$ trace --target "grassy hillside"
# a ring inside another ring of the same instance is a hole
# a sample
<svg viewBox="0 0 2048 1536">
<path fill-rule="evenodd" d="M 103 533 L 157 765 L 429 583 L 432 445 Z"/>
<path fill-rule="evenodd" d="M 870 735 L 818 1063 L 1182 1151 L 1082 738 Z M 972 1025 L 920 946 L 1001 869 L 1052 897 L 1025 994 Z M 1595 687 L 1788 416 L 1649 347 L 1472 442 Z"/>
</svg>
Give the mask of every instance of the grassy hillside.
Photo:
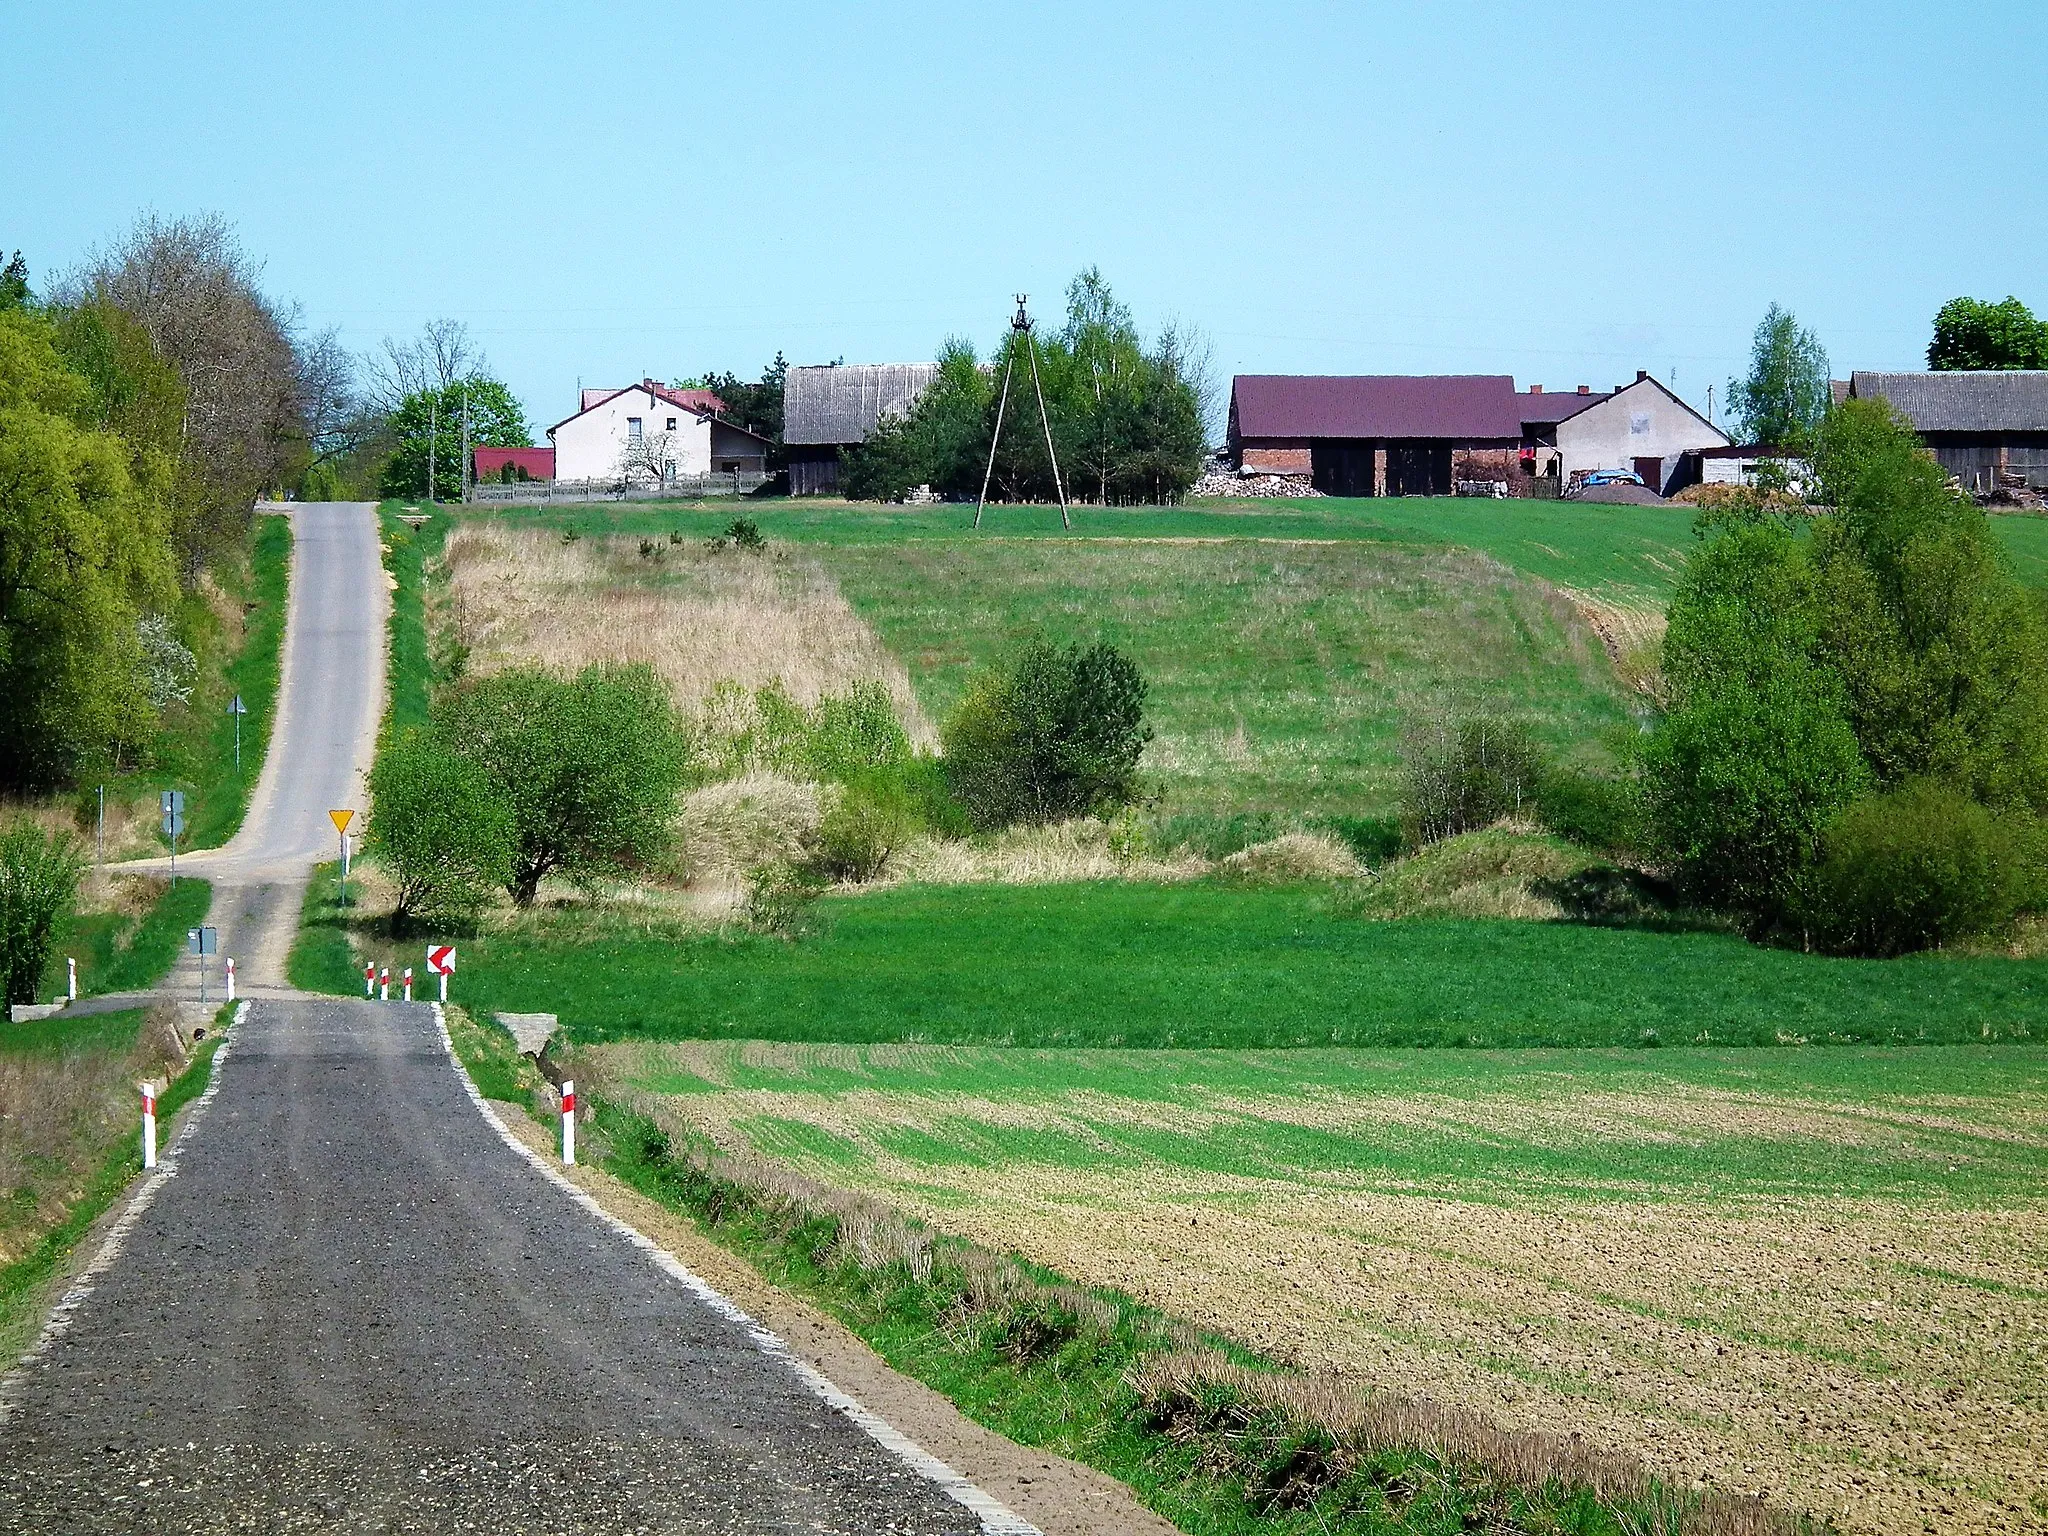
<svg viewBox="0 0 2048 1536">
<path fill-rule="evenodd" d="M 1483 556 L 1372 545 L 1019 540 L 1009 538 L 850 545 L 812 551 L 907 669 L 927 713 L 939 719 L 955 704 L 974 668 L 997 658 L 1031 632 L 1116 643 L 1136 660 L 1151 687 L 1147 711 L 1157 733 L 1144 764 L 1166 787 L 1168 810 L 1371 813 L 1392 805 L 1402 730 L 1435 706 L 1490 707 L 1522 715 L 1556 748 L 1588 747 L 1629 722 L 1627 698 L 1598 639 L 1568 600 Z"/>
<path fill-rule="evenodd" d="M 906 887 L 820 903 L 817 933 L 803 940 L 680 934 L 648 914 L 550 914 L 464 944 L 458 998 L 479 1009 L 554 1010 L 580 1039 L 635 1037 L 990 1043 L 1023 1045 L 1265 1047 L 1343 1044 L 1460 1046 L 1962 1042 L 2042 1039 L 2048 961 L 1926 956 L 1894 961 L 1839 960 L 1755 947 L 1729 935 L 1597 928 L 1561 923 L 1420 919 L 1381 923 L 1343 914 L 1325 891 L 1196 884 Z M 410 946 L 379 948 L 398 965 L 413 963 Z"/>
</svg>

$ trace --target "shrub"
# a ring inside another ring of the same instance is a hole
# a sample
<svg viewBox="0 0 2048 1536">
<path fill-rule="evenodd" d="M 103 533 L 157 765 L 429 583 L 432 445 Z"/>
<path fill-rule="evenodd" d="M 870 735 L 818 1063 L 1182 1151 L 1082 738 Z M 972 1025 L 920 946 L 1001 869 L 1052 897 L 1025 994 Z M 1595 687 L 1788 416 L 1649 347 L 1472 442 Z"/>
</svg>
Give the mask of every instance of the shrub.
<svg viewBox="0 0 2048 1536">
<path fill-rule="evenodd" d="M 471 922 L 493 888 L 510 877 L 514 831 L 510 813 L 482 768 L 428 735 L 414 732 L 381 752 L 369 778 L 372 807 L 370 832 L 399 889 L 391 921 L 395 933 L 404 934 L 421 921 Z"/>
<path fill-rule="evenodd" d="M 1640 843 L 1640 798 L 1632 784 L 1574 769 L 1551 766 L 1540 774 L 1536 788 L 1536 817 L 1546 829 L 1583 846 L 1601 850 L 1628 851 Z"/>
<path fill-rule="evenodd" d="M 1540 772 L 1540 753 L 1524 725 L 1487 715 L 1461 720 L 1439 718 L 1411 732 L 1406 744 L 1403 795 L 1403 830 L 1415 847 L 1482 827 L 1533 808 Z"/>
<path fill-rule="evenodd" d="M 664 853 L 687 766 L 686 743 L 664 685 L 649 667 L 600 665 L 588 667 L 574 679 L 561 679 L 537 668 L 512 669 L 469 683 L 448 696 L 436 711 L 433 730 L 443 744 L 481 769 L 511 816 L 514 834 L 507 890 L 517 905 L 531 905 L 541 879 L 557 870 L 579 878 L 647 866 Z"/>
<path fill-rule="evenodd" d="M 708 541 L 708 548 L 714 552 L 723 550 L 729 546 L 746 551 L 757 552 L 767 549 L 766 541 L 754 520 L 747 518 L 734 519 L 719 535 Z"/>
<path fill-rule="evenodd" d="M 942 731 L 947 779 L 974 826 L 987 831 L 1021 823 L 1042 824 L 1092 814 L 1134 802 L 1139 792 L 1137 765 L 1151 733 L 1142 716 L 1146 685 L 1134 662 L 1106 642 L 1087 647 L 1033 640 L 1007 665 L 989 669 L 976 678 Z"/>
<path fill-rule="evenodd" d="M 1919 781 L 1892 792 L 1865 798 L 1848 807 L 1826 830 L 1824 859 L 1818 867 L 1805 917 L 1826 946 L 1857 955 L 1890 956 L 1936 946 L 1996 928 L 2010 920 L 2024 891 L 2024 843 L 2015 830 L 1960 792 L 1929 781 Z"/>
<path fill-rule="evenodd" d="M 855 682 L 844 696 L 826 696 L 809 709 L 793 701 L 779 683 L 766 684 L 750 695 L 734 683 L 720 683 L 699 713 L 703 766 L 712 778 L 729 778 L 758 770 L 835 782 L 861 772 L 904 764 L 913 756 L 910 740 L 897 719 L 888 692 L 878 681 Z"/>
<path fill-rule="evenodd" d="M 876 878 L 883 870 L 890 856 L 923 830 L 924 822 L 902 774 L 875 770 L 848 778 L 842 794 L 821 820 L 811 868 L 830 879 L 863 882 Z"/>
<path fill-rule="evenodd" d="M 48 834 L 32 823 L 22 822 L 0 834 L 0 982 L 4 982 L 5 1004 L 34 1003 L 58 925 L 70 915 L 82 864 L 76 843 L 67 833 Z"/>
<path fill-rule="evenodd" d="M 748 872 L 745 914 L 749 926 L 760 932 L 790 938 L 799 936 L 807 926 L 812 906 L 823 892 L 822 882 L 810 871 L 783 863 L 771 863 L 758 866 Z"/>
</svg>

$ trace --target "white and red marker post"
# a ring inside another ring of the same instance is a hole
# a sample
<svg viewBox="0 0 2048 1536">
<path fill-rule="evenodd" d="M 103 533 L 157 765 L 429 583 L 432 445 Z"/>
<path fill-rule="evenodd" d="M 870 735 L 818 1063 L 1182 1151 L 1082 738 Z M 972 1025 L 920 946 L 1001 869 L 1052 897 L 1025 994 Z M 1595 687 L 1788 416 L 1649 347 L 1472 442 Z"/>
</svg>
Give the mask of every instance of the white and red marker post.
<svg viewBox="0 0 2048 1536">
<path fill-rule="evenodd" d="M 576 1105 L 573 1079 L 562 1082 L 562 1157 L 565 1165 L 574 1165 L 576 1160 L 575 1151 L 575 1127 Z"/>
<path fill-rule="evenodd" d="M 388 1002 L 390 995 L 390 968 L 386 965 L 381 968 L 379 991 L 379 1000 Z"/>
<path fill-rule="evenodd" d="M 366 963 L 364 970 L 365 1000 L 373 998 L 375 985 L 375 963 Z"/>
<path fill-rule="evenodd" d="M 410 966 L 403 970 L 403 1000 L 408 1003 L 413 1001 L 412 993 L 413 985 L 413 970 Z"/>
<path fill-rule="evenodd" d="M 75 958 L 67 958 L 67 1001 L 75 1001 L 77 997 L 77 981 L 76 962 Z"/>
<path fill-rule="evenodd" d="M 225 963 L 226 996 L 228 1001 L 232 1003 L 236 1000 L 235 964 L 233 957 L 228 957 Z"/>
<path fill-rule="evenodd" d="M 152 1081 L 140 1084 L 143 1100 L 141 1140 L 143 1167 L 147 1169 L 155 1168 L 157 1161 L 156 1089 Z"/>
<path fill-rule="evenodd" d="M 439 999 L 444 1005 L 448 1000 L 448 977 L 454 972 L 456 961 L 456 952 L 453 946 L 439 945 L 429 945 L 426 950 L 427 971 L 438 976 L 440 981 Z"/>
</svg>

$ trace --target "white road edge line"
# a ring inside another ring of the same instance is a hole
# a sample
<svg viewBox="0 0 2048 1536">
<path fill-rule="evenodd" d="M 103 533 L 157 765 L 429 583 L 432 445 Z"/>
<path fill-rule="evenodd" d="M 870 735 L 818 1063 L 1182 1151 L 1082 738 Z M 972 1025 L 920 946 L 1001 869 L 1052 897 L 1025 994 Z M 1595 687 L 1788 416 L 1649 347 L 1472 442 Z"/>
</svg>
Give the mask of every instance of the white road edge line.
<svg viewBox="0 0 2048 1536">
<path fill-rule="evenodd" d="M 238 1002 L 229 1033 L 223 1036 L 209 1064 L 209 1083 L 192 1105 L 171 1147 L 158 1160 L 156 1168 L 144 1177 L 107 1233 L 97 1253 L 59 1299 L 34 1344 L 0 1381 L 0 1427 L 8 1422 L 17 1408 L 17 1395 L 25 1377 L 69 1328 L 95 1289 L 98 1278 L 120 1257 L 131 1229 L 152 1204 L 166 1182 L 177 1174 L 180 1154 L 221 1086 L 223 1064 L 233 1041 L 232 1027 L 241 1025 L 251 1004 L 247 998 Z"/>
<path fill-rule="evenodd" d="M 947 1495 L 976 1514 L 988 1536 L 1044 1536 L 1040 1530 L 850 1397 L 810 1364 L 793 1353 L 785 1342 L 644 1234 L 608 1210 L 523 1142 L 497 1119 L 456 1054 L 440 1003 L 431 1003 L 432 1012 L 451 1065 L 484 1120 L 505 1144 L 596 1218 L 649 1256 L 656 1266 L 716 1312 L 743 1328 L 758 1348 L 791 1369 L 817 1397 L 840 1412 L 917 1474 L 939 1486 Z"/>
</svg>

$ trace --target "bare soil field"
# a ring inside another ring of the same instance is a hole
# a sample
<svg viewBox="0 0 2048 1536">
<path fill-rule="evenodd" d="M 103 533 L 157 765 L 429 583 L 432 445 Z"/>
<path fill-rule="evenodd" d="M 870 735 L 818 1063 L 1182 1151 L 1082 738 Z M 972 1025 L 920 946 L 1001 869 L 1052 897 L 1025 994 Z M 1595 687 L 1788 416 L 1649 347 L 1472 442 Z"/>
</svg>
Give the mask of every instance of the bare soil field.
<svg viewBox="0 0 2048 1536">
<path fill-rule="evenodd" d="M 883 1199 L 942 1228 L 1128 1294 L 1283 1360 L 1354 1373 L 1364 1382 L 1487 1411 L 1510 1426 L 1582 1433 L 1666 1472 L 1824 1513 L 1854 1532 L 2048 1532 L 2048 1052 L 2036 1048 L 1715 1052 L 1131 1052 L 683 1043 L 588 1048 L 589 1073 L 651 1102 L 662 1119 Z"/>
</svg>

